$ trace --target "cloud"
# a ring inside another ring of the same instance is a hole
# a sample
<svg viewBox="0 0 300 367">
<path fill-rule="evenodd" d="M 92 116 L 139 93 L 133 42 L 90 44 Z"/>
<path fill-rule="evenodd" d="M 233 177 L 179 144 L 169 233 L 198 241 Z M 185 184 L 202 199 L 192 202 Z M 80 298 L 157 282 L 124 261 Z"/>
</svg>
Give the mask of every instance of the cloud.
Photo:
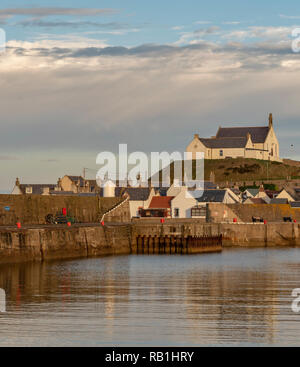
<svg viewBox="0 0 300 367">
<path fill-rule="evenodd" d="M 130 25 L 125 23 L 112 22 L 106 23 L 102 23 L 87 21 L 46 21 L 38 19 L 28 19 L 23 21 L 16 23 L 16 25 L 20 25 L 26 27 L 45 27 L 49 28 L 62 27 L 75 28 L 84 27 L 86 26 L 99 28 L 106 29 L 126 29 L 130 28 Z"/>
<path fill-rule="evenodd" d="M 209 24 L 212 22 L 210 21 L 198 21 L 194 22 L 194 24 Z"/>
<path fill-rule="evenodd" d="M 83 8 L 74 8 L 52 7 L 34 7 L 30 8 L 8 8 L 0 10 L 0 17 L 9 17 L 18 15 L 35 16 L 43 17 L 48 16 L 58 15 L 75 16 L 96 16 L 101 15 L 112 14 L 117 12 L 117 10 L 113 9 Z"/>
<path fill-rule="evenodd" d="M 222 24 L 227 25 L 237 25 L 242 23 L 239 21 L 225 21 L 227 22 L 223 22 Z"/>
<path fill-rule="evenodd" d="M 44 34 L 41 39 L 31 42 L 9 41 L 6 53 L 0 55 L 1 84 L 0 97 L 2 102 L 1 117 L 1 155 L 6 156 L 22 156 L 20 171 L 24 165 L 24 151 L 29 155 L 26 171 L 29 178 L 38 172 L 31 162 L 31 158 L 60 160 L 59 164 L 47 164 L 47 174 L 51 172 L 53 178 L 61 176 L 69 166 L 63 163 L 68 155 L 75 169 L 91 165 L 78 164 L 78 158 L 89 155 L 93 162 L 98 152 L 105 150 L 116 151 L 119 143 L 128 143 L 129 151 L 171 151 L 178 150 L 183 151 L 196 131 L 202 136 L 213 136 L 220 125 L 237 125 L 244 123 L 263 125 L 267 123 L 268 112 L 273 112 L 283 154 L 288 155 L 290 145 L 294 138 L 294 132 L 299 130 L 299 92 L 300 62 L 299 55 L 292 53 L 289 41 L 262 40 L 250 43 L 226 41 L 218 42 L 200 41 L 196 44 L 185 44 L 181 46 L 148 44 L 135 47 L 114 47 L 105 45 L 105 40 L 101 42 L 76 35 L 48 40 Z M 18 162 L 4 163 L 5 172 Z M 20 173 L 15 168 L 10 177 L 15 177 Z M 42 167 L 40 177 L 44 177 L 46 169 Z M 59 165 L 62 171 L 56 171 Z"/>
<path fill-rule="evenodd" d="M 281 14 L 279 15 L 281 18 L 295 20 L 296 19 L 300 19 L 300 15 L 298 16 L 292 16 Z"/>
<path fill-rule="evenodd" d="M 0 155 L 0 161 L 12 161 L 19 160 L 19 158 L 14 156 L 10 156 Z"/>
<path fill-rule="evenodd" d="M 178 30 L 181 30 L 185 28 L 184 26 L 175 26 L 170 29 L 172 30 L 176 30 L 174 31 Z"/>
<path fill-rule="evenodd" d="M 216 26 L 211 26 L 211 27 L 203 29 L 199 29 L 194 31 L 194 35 L 201 37 L 200 36 L 210 35 L 216 33 L 220 30 L 220 27 Z"/>
<path fill-rule="evenodd" d="M 44 159 L 40 161 L 43 162 L 52 163 L 56 163 L 61 162 L 57 159 L 54 159 L 50 158 L 52 159 Z"/>
<path fill-rule="evenodd" d="M 226 32 L 223 32 L 222 38 L 230 39 L 232 40 L 236 39 L 240 40 L 251 39 L 256 39 L 277 41 L 288 40 L 294 27 L 287 27 L 279 26 L 281 27 L 263 26 L 252 26 L 247 28 L 243 29 Z"/>
<path fill-rule="evenodd" d="M 181 45 L 189 43 L 194 43 L 193 40 L 198 40 L 202 37 L 209 36 L 217 33 L 220 29 L 218 26 L 210 26 L 212 27 L 198 29 L 192 32 L 182 32 L 180 38 L 173 44 L 176 45 Z"/>
</svg>

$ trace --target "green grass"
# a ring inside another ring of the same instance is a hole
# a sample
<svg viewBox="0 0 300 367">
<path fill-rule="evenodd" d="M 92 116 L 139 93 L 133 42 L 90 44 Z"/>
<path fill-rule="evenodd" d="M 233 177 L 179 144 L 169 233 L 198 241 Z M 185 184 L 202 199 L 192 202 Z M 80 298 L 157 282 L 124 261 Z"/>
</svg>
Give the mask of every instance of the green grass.
<svg viewBox="0 0 300 367">
<path fill-rule="evenodd" d="M 286 163 L 265 161 L 253 159 L 236 158 L 238 159 L 210 160 L 205 160 L 205 175 L 204 173 L 205 180 L 210 180 L 210 173 L 213 172 L 215 176 L 215 183 L 236 182 L 247 182 L 251 181 L 255 184 L 255 181 L 265 181 L 286 180 L 288 176 L 296 179 L 300 178 L 300 166 L 290 165 Z M 174 172 L 174 163 L 172 163 L 170 172 L 171 182 L 173 182 Z M 194 164 L 193 174 L 195 179 L 195 166 Z M 183 171 L 184 173 L 184 166 Z"/>
</svg>

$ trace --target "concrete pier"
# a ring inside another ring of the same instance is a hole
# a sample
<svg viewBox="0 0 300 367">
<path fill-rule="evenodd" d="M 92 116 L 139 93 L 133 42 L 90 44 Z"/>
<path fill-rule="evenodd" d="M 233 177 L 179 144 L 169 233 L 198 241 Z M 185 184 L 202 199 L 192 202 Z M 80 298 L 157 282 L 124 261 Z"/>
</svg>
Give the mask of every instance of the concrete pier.
<svg viewBox="0 0 300 367">
<path fill-rule="evenodd" d="M 0 227 L 0 263 L 38 260 L 61 259 L 137 253 L 137 243 L 144 237 L 144 252 L 153 249 L 153 241 L 155 237 L 154 248 L 158 249 L 160 237 L 160 251 L 174 253 L 186 249 L 187 240 L 196 241 L 190 244 L 188 253 L 206 252 L 205 245 L 199 244 L 205 238 L 216 238 L 222 235 L 223 247 L 251 247 L 300 246 L 300 238 L 299 225 L 295 223 L 271 223 L 267 224 L 255 223 L 203 223 L 192 220 L 181 221 L 177 220 L 168 220 L 164 224 L 140 220 L 132 223 L 110 223 L 104 226 L 98 223 L 75 225 L 71 227 L 63 226 L 45 226 L 23 227 L 19 229 L 15 227 Z M 218 250 L 218 244 L 214 250 L 214 243 L 207 247 L 207 251 Z M 203 239 L 197 245 L 197 237 Z"/>
</svg>

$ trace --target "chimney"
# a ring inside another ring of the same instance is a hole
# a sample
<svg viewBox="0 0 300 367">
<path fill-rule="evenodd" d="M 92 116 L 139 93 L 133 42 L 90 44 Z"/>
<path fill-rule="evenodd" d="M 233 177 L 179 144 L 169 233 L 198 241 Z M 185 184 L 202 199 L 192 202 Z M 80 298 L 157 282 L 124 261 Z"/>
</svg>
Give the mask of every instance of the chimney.
<svg viewBox="0 0 300 367">
<path fill-rule="evenodd" d="M 15 185 L 17 186 L 21 185 L 20 184 L 19 178 L 16 178 Z"/>
<path fill-rule="evenodd" d="M 57 185 L 58 191 L 62 190 L 61 189 L 61 178 L 58 178 Z"/>
<path fill-rule="evenodd" d="M 251 135 L 248 131 L 247 136 L 247 140 L 251 139 Z"/>
<path fill-rule="evenodd" d="M 269 115 L 269 128 L 273 127 L 273 117 L 271 112 Z"/>
<path fill-rule="evenodd" d="M 262 184 L 259 189 L 259 192 L 265 192 L 264 187 L 264 185 Z"/>
<path fill-rule="evenodd" d="M 194 134 L 194 139 L 199 139 L 199 134 Z"/>
<path fill-rule="evenodd" d="M 42 195 L 49 195 L 50 193 L 50 188 L 48 187 L 43 187 L 43 190 Z"/>
</svg>

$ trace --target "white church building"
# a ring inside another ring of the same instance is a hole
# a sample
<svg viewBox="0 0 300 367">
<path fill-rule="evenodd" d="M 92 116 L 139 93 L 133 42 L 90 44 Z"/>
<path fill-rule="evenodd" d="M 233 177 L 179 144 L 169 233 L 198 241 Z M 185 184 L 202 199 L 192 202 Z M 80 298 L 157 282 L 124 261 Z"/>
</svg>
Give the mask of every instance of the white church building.
<svg viewBox="0 0 300 367">
<path fill-rule="evenodd" d="M 203 138 L 199 137 L 199 134 L 195 134 L 193 139 L 187 147 L 185 151 L 193 153 L 193 158 L 196 157 L 195 153 L 200 152 L 204 153 L 205 159 L 245 158 L 251 158 L 263 160 L 268 160 L 282 162 L 279 153 L 279 143 L 274 129 L 272 113 L 271 115 L 270 113 L 268 126 L 246 127 L 220 127 L 216 136 L 209 138 Z"/>
</svg>

